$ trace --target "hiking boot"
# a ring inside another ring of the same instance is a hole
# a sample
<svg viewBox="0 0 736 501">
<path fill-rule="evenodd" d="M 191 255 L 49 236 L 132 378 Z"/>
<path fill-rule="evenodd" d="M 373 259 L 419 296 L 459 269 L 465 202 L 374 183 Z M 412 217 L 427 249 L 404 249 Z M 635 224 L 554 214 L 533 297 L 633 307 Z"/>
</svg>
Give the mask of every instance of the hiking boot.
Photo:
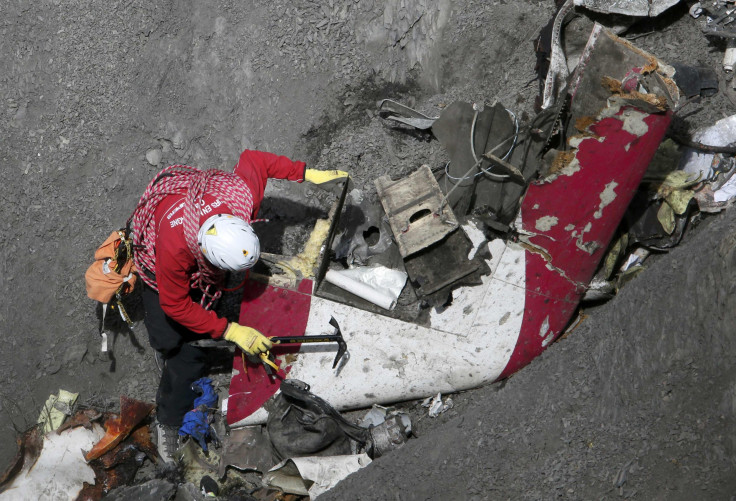
<svg viewBox="0 0 736 501">
<path fill-rule="evenodd" d="M 175 455 L 181 444 L 178 432 L 178 427 L 166 425 L 157 422 L 155 423 L 157 441 L 156 441 L 158 453 L 165 465 L 175 465 L 177 462 Z"/>
</svg>

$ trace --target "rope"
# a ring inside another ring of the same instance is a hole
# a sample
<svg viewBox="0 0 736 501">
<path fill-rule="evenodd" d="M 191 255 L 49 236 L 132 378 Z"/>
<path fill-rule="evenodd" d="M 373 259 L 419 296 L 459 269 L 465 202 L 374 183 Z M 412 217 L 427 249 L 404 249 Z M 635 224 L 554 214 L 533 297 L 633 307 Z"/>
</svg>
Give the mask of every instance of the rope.
<svg viewBox="0 0 736 501">
<path fill-rule="evenodd" d="M 481 159 L 477 160 L 460 179 L 449 175 L 448 169 L 450 162 L 447 163 L 445 167 L 445 175 L 452 180 L 457 180 L 450 190 L 446 193 L 441 202 L 438 213 L 441 213 L 445 206 L 450 195 L 460 184 L 464 180 L 472 177 L 475 178 L 483 173 L 492 174 L 485 169 L 481 167 L 481 171 L 482 171 L 471 177 L 471 172 L 477 167 L 481 165 L 485 157 L 481 157 Z M 516 123 L 516 130 L 514 134 L 508 137 L 499 143 L 486 154 L 491 154 L 497 150 L 501 146 L 511 139 L 514 139 L 512 146 L 504 157 L 504 159 L 508 157 L 515 146 L 517 141 L 519 128 L 514 114 L 514 118 Z M 473 154 L 475 157 L 475 153 L 473 150 Z"/>
<path fill-rule="evenodd" d="M 236 174 L 217 170 L 203 171 L 197 168 L 183 165 L 172 165 L 160 171 L 149 184 L 142 196 L 131 218 L 133 225 L 134 263 L 141 272 L 140 277 L 149 286 L 158 292 L 158 286 L 155 279 L 156 271 L 155 255 L 156 249 L 156 223 L 154 215 L 159 202 L 169 195 L 184 195 L 183 226 L 184 236 L 188 249 L 195 258 L 198 269 L 190 276 L 190 286 L 201 290 L 203 295 L 201 304 L 208 310 L 221 295 L 220 289 L 224 273 L 210 264 L 205 258 L 199 247 L 197 240 L 202 201 L 205 194 L 217 197 L 227 205 L 232 214 L 250 223 L 253 207 L 253 199 L 249 188 L 243 179 Z M 210 299 L 205 306 L 206 297 Z"/>
<path fill-rule="evenodd" d="M 458 178 L 449 174 L 449 169 L 450 161 L 447 162 L 444 169 L 446 177 L 457 184 L 466 179 L 479 177 L 484 174 L 497 179 L 505 179 L 511 176 L 504 174 L 497 174 L 491 172 L 482 166 L 482 159 L 479 160 L 476 154 L 474 144 L 474 130 L 478 114 L 478 110 L 476 110 L 472 121 L 470 139 L 471 153 L 476 163 L 473 166 L 463 177 Z M 513 138 L 513 143 L 507 152 L 501 159 L 506 160 L 515 148 L 518 138 L 520 126 L 516 116 L 510 109 L 505 109 L 512 117 L 514 121 L 515 131 L 513 135 L 506 138 L 488 153 L 494 153 L 498 148 L 509 140 Z M 480 171 L 471 176 L 470 174 L 475 167 L 479 167 Z"/>
</svg>

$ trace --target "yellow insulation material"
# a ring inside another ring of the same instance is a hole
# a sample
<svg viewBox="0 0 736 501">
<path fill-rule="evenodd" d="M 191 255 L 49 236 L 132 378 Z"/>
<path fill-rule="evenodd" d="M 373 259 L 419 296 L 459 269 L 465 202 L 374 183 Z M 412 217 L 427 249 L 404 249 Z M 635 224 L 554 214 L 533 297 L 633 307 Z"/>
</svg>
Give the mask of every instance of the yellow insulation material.
<svg viewBox="0 0 736 501">
<path fill-rule="evenodd" d="M 280 266 L 289 274 L 295 274 L 300 273 L 303 278 L 312 278 L 314 275 L 321 248 L 329 233 L 330 223 L 326 218 L 317 220 L 309 238 L 301 253 L 293 257 L 285 263 L 286 266 Z"/>
</svg>

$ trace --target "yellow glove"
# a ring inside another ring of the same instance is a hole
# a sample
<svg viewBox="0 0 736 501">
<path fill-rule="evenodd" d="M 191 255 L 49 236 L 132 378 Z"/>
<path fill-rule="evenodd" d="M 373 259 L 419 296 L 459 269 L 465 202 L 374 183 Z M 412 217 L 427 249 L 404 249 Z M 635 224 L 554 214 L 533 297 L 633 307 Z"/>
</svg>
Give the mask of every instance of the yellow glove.
<svg viewBox="0 0 736 501">
<path fill-rule="evenodd" d="M 304 180 L 311 183 L 319 185 L 333 181 L 346 181 L 349 176 L 348 172 L 337 170 L 330 170 L 324 171 L 313 169 L 306 169 L 304 175 Z"/>
<path fill-rule="evenodd" d="M 225 339 L 234 343 L 240 347 L 246 353 L 253 356 L 268 352 L 273 345 L 270 340 L 258 331 L 250 327 L 242 326 L 232 321 L 223 335 Z"/>
</svg>

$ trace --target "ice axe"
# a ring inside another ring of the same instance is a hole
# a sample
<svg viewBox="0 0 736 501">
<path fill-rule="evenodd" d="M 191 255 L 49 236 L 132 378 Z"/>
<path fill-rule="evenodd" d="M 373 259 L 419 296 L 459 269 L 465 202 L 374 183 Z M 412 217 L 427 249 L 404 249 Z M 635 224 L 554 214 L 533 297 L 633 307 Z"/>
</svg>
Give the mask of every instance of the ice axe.
<svg viewBox="0 0 736 501">
<path fill-rule="evenodd" d="M 343 337 L 339 325 L 333 316 L 329 322 L 335 329 L 334 334 L 297 336 L 275 336 L 269 338 L 274 345 L 301 343 L 317 343 L 336 342 L 338 346 L 338 350 L 333 365 L 333 370 L 347 352 L 347 345 Z M 232 344 L 224 340 L 202 339 L 189 343 L 193 346 L 202 348 L 221 347 L 230 347 Z M 274 363 L 275 357 L 269 352 L 259 354 L 260 359 L 269 375 L 273 375 L 274 371 L 278 371 L 278 366 Z"/>
<path fill-rule="evenodd" d="M 274 345 L 301 343 L 319 343 L 336 342 L 338 346 L 337 354 L 334 360 L 332 368 L 335 369 L 338 363 L 347 351 L 347 345 L 344 339 L 337 321 L 332 316 L 329 322 L 335 329 L 333 334 L 296 336 L 275 336 L 269 338 Z"/>
</svg>

